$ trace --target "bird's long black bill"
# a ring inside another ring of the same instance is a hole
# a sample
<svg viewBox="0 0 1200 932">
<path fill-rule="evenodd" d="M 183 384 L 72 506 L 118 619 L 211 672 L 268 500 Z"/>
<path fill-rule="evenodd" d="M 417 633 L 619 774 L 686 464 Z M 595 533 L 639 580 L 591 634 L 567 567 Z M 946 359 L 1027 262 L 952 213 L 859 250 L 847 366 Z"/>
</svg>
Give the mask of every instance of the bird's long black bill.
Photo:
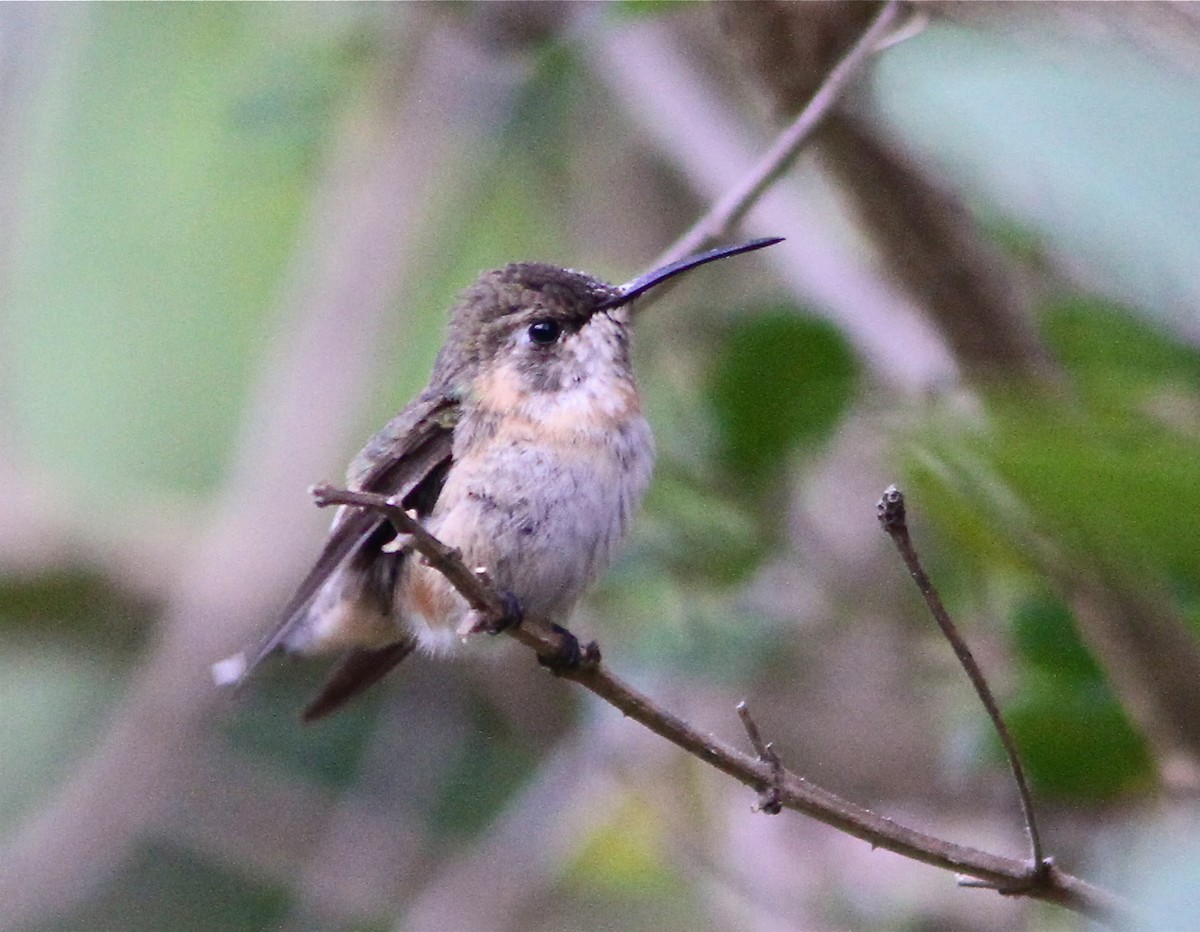
<svg viewBox="0 0 1200 932">
<path fill-rule="evenodd" d="M 783 237 L 770 237 L 757 239 L 730 246 L 717 248 L 682 259 L 652 271 L 621 287 L 618 295 L 604 303 L 596 310 L 606 310 L 628 303 L 650 289 L 681 273 L 716 260 L 767 247 L 783 241 Z"/>
</svg>

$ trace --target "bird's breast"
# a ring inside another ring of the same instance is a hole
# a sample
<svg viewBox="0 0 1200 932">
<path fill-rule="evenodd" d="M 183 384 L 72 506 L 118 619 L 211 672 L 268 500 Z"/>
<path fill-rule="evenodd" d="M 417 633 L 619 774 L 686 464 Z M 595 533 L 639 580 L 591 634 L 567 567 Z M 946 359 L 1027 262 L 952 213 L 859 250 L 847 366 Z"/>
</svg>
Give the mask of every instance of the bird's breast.
<svg viewBox="0 0 1200 932">
<path fill-rule="evenodd" d="M 653 440 L 631 383 L 595 399 L 596 386 L 582 384 L 534 398 L 515 392 L 512 385 L 499 381 L 481 386 L 473 403 L 455 429 L 454 461 L 427 526 L 443 541 L 460 549 L 469 565 L 485 567 L 497 585 L 514 593 L 528 617 L 551 622 L 564 620 L 594 578 L 610 563 L 648 486 L 654 458 Z M 409 606 L 430 625 L 453 626 L 455 613 L 445 609 L 458 601 L 438 576 L 416 570 Z"/>
</svg>

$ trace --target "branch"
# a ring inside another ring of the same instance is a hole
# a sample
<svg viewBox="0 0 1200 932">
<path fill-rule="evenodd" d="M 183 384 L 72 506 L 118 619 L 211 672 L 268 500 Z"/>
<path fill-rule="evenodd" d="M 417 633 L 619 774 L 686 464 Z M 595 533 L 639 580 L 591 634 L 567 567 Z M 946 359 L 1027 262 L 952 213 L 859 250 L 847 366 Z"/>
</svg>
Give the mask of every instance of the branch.
<svg viewBox="0 0 1200 932">
<path fill-rule="evenodd" d="M 745 177 L 716 202 L 691 228 L 660 256 L 653 267 L 661 267 L 709 247 L 726 238 L 772 184 L 788 171 L 814 133 L 863 66 L 878 49 L 899 15 L 901 4 L 898 0 L 889 0 L 858 40 L 829 73 L 808 103 Z"/>
<path fill-rule="evenodd" d="M 867 364 L 886 385 L 908 393 L 942 389 L 958 379 L 957 365 L 923 309 L 893 281 L 881 277 L 868 257 L 796 218 L 812 217 L 813 195 L 791 171 L 761 197 L 752 180 L 780 163 L 778 155 L 767 164 L 758 132 L 748 125 L 740 108 L 724 98 L 704 76 L 704 70 L 661 23 L 646 21 L 614 33 L 604 32 L 582 47 L 589 69 L 636 126 L 645 144 L 658 150 L 705 204 L 718 204 L 709 215 L 715 217 L 722 204 L 753 204 L 753 211 L 745 216 L 741 225 L 755 235 L 786 234 L 789 240 L 767 259 L 783 285 L 800 303 L 817 308 L 843 331 Z M 663 258 L 674 256 L 719 233 L 722 223 L 703 218 Z M 779 139 L 801 124 L 797 120 Z"/>
<path fill-rule="evenodd" d="M 1005 750 L 1016 784 L 1030 841 L 1033 870 L 1035 874 L 1049 868 L 1051 862 L 1044 857 L 1031 795 L 1017 748 L 1004 721 L 997 702 L 979 666 L 941 601 L 939 593 L 924 569 L 909 536 L 903 493 L 894 486 L 888 486 L 877 506 L 878 518 L 884 530 L 891 538 L 924 598 L 932 615 L 952 647 L 990 718 Z"/>
<path fill-rule="evenodd" d="M 1130 909 L 1116 896 L 1064 872 L 1047 861 L 1041 870 L 1032 870 L 1024 860 L 1000 856 L 924 834 L 843 799 L 782 766 L 760 735 L 755 743 L 760 756 L 752 757 L 702 732 L 617 677 L 603 662 L 597 644 L 587 645 L 577 666 L 554 666 L 554 673 L 587 689 L 623 713 L 700 760 L 759 792 L 766 803 L 800 812 L 879 847 L 934 866 L 948 869 L 981 881 L 1004 894 L 1019 895 L 1057 904 L 1106 923 L 1127 924 Z M 474 610 L 495 621 L 505 617 L 511 609 L 483 575 L 466 567 L 459 553 L 430 534 L 394 499 L 370 493 L 349 492 L 322 485 L 313 489 L 318 506 L 349 505 L 373 509 L 391 521 L 398 533 L 411 536 L 408 543 L 447 578 Z M 564 644 L 572 638 L 568 633 L 521 624 L 504 631 L 551 663 L 561 658 Z"/>
</svg>

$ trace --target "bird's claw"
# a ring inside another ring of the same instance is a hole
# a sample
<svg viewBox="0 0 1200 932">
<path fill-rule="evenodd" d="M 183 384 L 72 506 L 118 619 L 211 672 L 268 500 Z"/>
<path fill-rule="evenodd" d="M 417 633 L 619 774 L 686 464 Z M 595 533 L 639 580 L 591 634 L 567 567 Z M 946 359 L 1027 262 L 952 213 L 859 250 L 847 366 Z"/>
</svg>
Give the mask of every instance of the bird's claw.
<svg viewBox="0 0 1200 932">
<path fill-rule="evenodd" d="M 579 669 L 585 662 L 598 661 L 598 648 L 594 643 L 583 647 L 572 633 L 561 625 L 555 624 L 551 628 L 560 638 L 558 648 L 552 653 L 538 655 L 538 663 L 557 675 Z"/>
</svg>

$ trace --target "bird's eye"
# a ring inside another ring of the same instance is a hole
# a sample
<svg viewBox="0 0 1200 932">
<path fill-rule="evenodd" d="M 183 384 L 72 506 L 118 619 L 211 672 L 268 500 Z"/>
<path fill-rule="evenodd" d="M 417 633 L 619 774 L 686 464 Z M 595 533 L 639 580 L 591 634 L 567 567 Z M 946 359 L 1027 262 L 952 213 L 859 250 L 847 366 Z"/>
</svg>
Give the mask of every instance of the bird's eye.
<svg viewBox="0 0 1200 932">
<path fill-rule="evenodd" d="M 556 342 L 561 334 L 561 325 L 554 320 L 538 320 L 529 325 L 528 332 L 529 338 L 535 345 L 548 346 Z"/>
</svg>

